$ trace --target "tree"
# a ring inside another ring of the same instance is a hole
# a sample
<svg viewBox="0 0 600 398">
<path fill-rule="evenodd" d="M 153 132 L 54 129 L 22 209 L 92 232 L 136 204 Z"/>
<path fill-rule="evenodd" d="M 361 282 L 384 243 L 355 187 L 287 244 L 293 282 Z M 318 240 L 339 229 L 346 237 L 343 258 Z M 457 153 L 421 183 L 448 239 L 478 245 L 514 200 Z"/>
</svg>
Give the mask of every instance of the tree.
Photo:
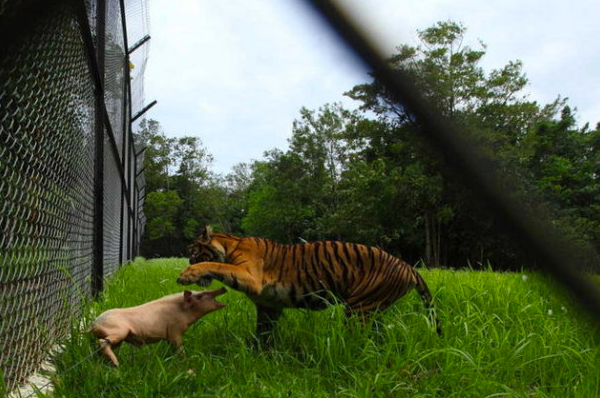
<svg viewBox="0 0 600 398">
<path fill-rule="evenodd" d="M 248 210 L 242 221 L 242 228 L 251 235 L 259 235 L 285 243 L 295 243 L 313 223 L 315 215 L 314 197 L 313 193 L 319 186 L 311 179 L 311 175 L 300 157 L 291 152 L 285 153 L 279 150 L 273 150 L 266 153 L 267 161 L 255 162 L 252 167 L 253 182 L 250 186 L 248 196 Z"/>
<path fill-rule="evenodd" d="M 317 111 L 312 111 L 305 108 L 300 109 L 300 118 L 294 122 L 292 136 L 289 140 L 290 147 L 288 151 L 273 150 L 266 153 L 267 161 L 255 162 L 252 169 L 252 182 L 249 186 L 248 195 L 248 210 L 242 222 L 243 229 L 250 234 L 261 234 L 270 238 L 286 242 L 297 242 L 299 238 L 308 239 L 341 238 L 336 223 L 329 219 L 337 212 L 340 205 L 339 185 L 341 181 L 345 161 L 348 155 L 348 149 L 342 137 L 344 132 L 353 121 L 352 113 L 344 109 L 338 104 L 326 104 Z"/>
<path fill-rule="evenodd" d="M 199 235 L 203 226 L 219 219 L 222 196 L 225 190 L 214 181 L 218 179 L 209 172 L 212 157 L 197 137 L 184 136 L 177 138 L 166 137 L 157 121 L 153 120 L 143 120 L 140 125 L 141 129 L 136 135 L 137 144 L 145 147 L 144 163 L 147 193 L 144 208 L 147 221 L 147 226 L 141 249 L 142 254 L 148 256 L 185 256 L 187 243 Z"/>
<path fill-rule="evenodd" d="M 356 117 L 353 113 L 345 109 L 338 103 L 326 104 L 316 111 L 311 111 L 305 108 L 300 109 L 300 119 L 294 121 L 292 136 L 290 140 L 290 151 L 300 157 L 310 175 L 313 199 L 315 208 L 315 226 L 303 234 L 307 236 L 319 236 L 323 238 L 340 239 L 340 234 L 335 223 L 330 219 L 339 209 L 341 202 L 340 185 L 347 161 L 350 154 L 350 150 L 344 137 L 346 130 L 355 123 Z"/>
<path fill-rule="evenodd" d="M 484 265 L 489 261 L 498 269 L 519 269 L 530 264 L 526 249 L 503 233 L 497 221 L 476 193 L 462 185 L 460 176 L 443 165 L 441 154 L 431 147 L 421 132 L 421 124 L 375 78 L 369 83 L 356 86 L 345 94 L 361 103 L 358 111 L 348 111 L 338 104 L 327 104 L 315 110 L 302 108 L 298 119 L 294 121 L 288 149 L 267 151 L 263 160 L 237 165 L 229 175 L 222 177 L 210 172 L 211 157 L 198 139 L 190 137 L 166 138 L 155 120 L 145 123 L 139 137 L 148 145 L 146 167 L 150 193 L 147 199 L 148 230 L 144 243 L 150 252 L 162 255 L 185 255 L 185 244 L 195 238 L 203 224 L 213 224 L 219 231 L 261 236 L 285 243 L 296 243 L 301 238 L 308 240 L 337 239 L 376 245 L 411 262 L 423 259 L 430 266 Z M 562 97 L 544 106 L 529 100 L 523 91 L 527 81 L 521 61 L 513 61 L 488 73 L 479 66 L 487 48 L 480 41 L 475 49 L 466 45 L 466 28 L 454 22 L 441 22 L 418 33 L 420 43 L 416 46 L 401 46 L 388 62 L 412 77 L 432 106 L 438 108 L 444 117 L 454 119 L 494 162 L 501 177 L 500 184 L 518 188 L 509 193 L 525 204 L 525 211 L 540 205 L 551 220 L 586 253 L 590 247 L 600 248 L 600 125 L 594 130 L 576 127 L 574 113 Z"/>
<path fill-rule="evenodd" d="M 544 198 L 551 207 L 551 215 L 573 242 L 588 249 L 591 241 L 596 249 L 600 248 L 600 187 L 599 183 L 600 158 L 598 154 L 600 139 L 600 131 L 587 131 L 587 126 L 581 129 L 576 129 L 574 115 L 570 107 L 565 106 L 559 119 L 545 121 L 536 126 L 526 138 L 530 154 L 527 159 L 530 172 L 538 195 Z"/>
<path fill-rule="evenodd" d="M 154 241 L 167 238 L 176 238 L 176 222 L 175 218 L 183 201 L 175 191 L 157 191 L 148 193 L 146 197 L 144 208 L 144 212 L 148 220 L 146 228 L 149 240 Z"/>
<path fill-rule="evenodd" d="M 402 221 L 411 224 L 410 230 L 422 229 L 422 254 L 428 264 L 436 266 L 445 262 L 444 258 L 460 253 L 462 257 L 484 259 L 476 253 L 486 253 L 486 257 L 505 259 L 494 243 L 500 236 L 482 244 L 476 236 L 497 235 L 498 228 L 484 206 L 472 205 L 477 202 L 477 195 L 462 186 L 457 178 L 440 162 L 441 156 L 432 149 L 422 137 L 418 121 L 400 104 L 390 94 L 378 80 L 374 79 L 371 83 L 356 86 L 345 94 L 361 103 L 361 110 L 375 115 L 381 125 L 374 129 L 357 129 L 351 139 L 355 139 L 365 165 L 376 161 L 385 165 L 373 165 L 377 168 L 384 167 L 390 183 L 396 186 L 394 198 L 389 202 L 402 203 Z M 466 27 L 448 20 L 418 32 L 420 44 L 415 47 L 403 44 L 389 60 L 392 67 L 403 71 L 412 77 L 426 99 L 446 117 L 464 125 L 486 152 L 497 158 L 499 167 L 520 165 L 525 158 L 524 149 L 519 144 L 535 124 L 552 117 L 563 103 L 559 99 L 549 106 L 541 108 L 534 102 L 530 102 L 522 92 L 527 80 L 520 61 L 512 61 L 503 67 L 486 74 L 480 65 L 486 49 L 481 41 L 475 50 L 465 44 Z M 463 241 L 465 229 L 473 231 L 470 242 Z M 389 230 L 392 247 L 398 235 Z M 507 173 L 506 178 L 516 177 Z M 464 246 L 472 248 L 465 252 Z M 397 227 L 406 230 L 407 226 Z"/>
<path fill-rule="evenodd" d="M 222 215 L 220 224 L 223 230 L 238 235 L 243 234 L 242 224 L 242 220 L 247 212 L 248 206 L 248 195 L 252 179 L 252 169 L 250 164 L 246 163 L 240 163 L 233 166 L 232 170 L 222 181 L 225 193 L 222 199 Z"/>
<path fill-rule="evenodd" d="M 158 121 L 150 119 L 148 120 L 144 119 L 140 123 L 140 129 L 135 135 L 138 147 L 145 148 L 144 155 L 144 174 L 146 182 L 146 192 L 153 192 L 161 189 L 168 190 L 170 181 L 171 168 L 174 162 L 172 150 L 175 140 L 172 138 L 167 138 L 162 131 Z"/>
</svg>

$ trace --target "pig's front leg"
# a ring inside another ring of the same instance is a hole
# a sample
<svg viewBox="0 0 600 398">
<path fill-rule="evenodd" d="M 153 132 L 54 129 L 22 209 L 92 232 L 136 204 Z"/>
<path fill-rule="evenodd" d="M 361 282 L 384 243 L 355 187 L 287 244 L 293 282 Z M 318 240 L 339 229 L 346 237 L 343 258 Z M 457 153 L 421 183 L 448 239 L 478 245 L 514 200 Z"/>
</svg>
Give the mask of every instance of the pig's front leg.
<svg viewBox="0 0 600 398">
<path fill-rule="evenodd" d="M 182 335 L 177 336 L 169 337 L 169 341 L 171 344 L 175 352 L 181 355 L 184 355 L 184 350 L 182 344 Z"/>
<path fill-rule="evenodd" d="M 168 335 L 167 339 L 170 343 L 173 348 L 174 353 L 182 358 L 185 358 L 185 351 L 183 345 L 182 346 L 183 334 L 185 333 L 185 329 L 181 330 L 182 329 L 172 330 L 171 329 L 168 331 Z"/>
<path fill-rule="evenodd" d="M 248 272 L 247 268 L 223 263 L 209 262 L 203 262 L 190 265 L 182 271 L 177 280 L 178 283 L 185 285 L 194 283 L 198 283 L 207 278 L 213 278 L 221 281 L 234 289 L 239 290 L 252 295 L 260 295 L 262 289 L 262 285 L 258 279 Z"/>
<path fill-rule="evenodd" d="M 166 340 L 170 342 L 174 349 L 177 350 L 182 346 L 182 342 L 183 336 L 188 328 L 187 324 L 183 325 L 179 323 L 175 323 L 177 324 L 172 324 L 167 327 L 167 333 Z"/>
</svg>

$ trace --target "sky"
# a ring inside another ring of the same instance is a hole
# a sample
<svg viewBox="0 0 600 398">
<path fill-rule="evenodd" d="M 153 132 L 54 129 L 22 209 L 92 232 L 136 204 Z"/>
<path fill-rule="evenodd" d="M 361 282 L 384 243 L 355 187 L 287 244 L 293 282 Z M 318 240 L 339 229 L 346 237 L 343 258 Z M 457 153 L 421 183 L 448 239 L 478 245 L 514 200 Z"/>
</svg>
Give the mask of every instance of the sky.
<svg viewBox="0 0 600 398">
<path fill-rule="evenodd" d="M 292 130 L 292 124 L 302 107 L 317 109 L 327 103 L 338 102 L 351 109 L 358 105 L 342 94 L 355 85 L 371 81 L 367 71 L 302 0 L 149 0 L 151 44 L 145 78 L 145 103 L 155 100 L 159 103 L 145 115 L 159 121 L 167 136 L 198 136 L 214 159 L 212 171 L 227 174 L 235 164 L 262 158 L 264 151 L 274 148 L 285 149 Z M 530 84 L 525 89 L 531 99 L 545 105 L 560 96 L 569 98 L 569 105 L 577 110 L 578 124 L 589 122 L 593 128 L 600 119 L 600 1 L 508 0 L 491 2 L 478 0 L 339 0 L 363 28 L 376 39 L 381 50 L 390 55 L 399 44 L 417 45 L 416 31 L 446 20 L 462 23 L 467 29 L 466 44 L 477 48 L 480 39 L 488 47 L 481 65 L 487 72 L 518 59 L 522 61 Z"/>
</svg>

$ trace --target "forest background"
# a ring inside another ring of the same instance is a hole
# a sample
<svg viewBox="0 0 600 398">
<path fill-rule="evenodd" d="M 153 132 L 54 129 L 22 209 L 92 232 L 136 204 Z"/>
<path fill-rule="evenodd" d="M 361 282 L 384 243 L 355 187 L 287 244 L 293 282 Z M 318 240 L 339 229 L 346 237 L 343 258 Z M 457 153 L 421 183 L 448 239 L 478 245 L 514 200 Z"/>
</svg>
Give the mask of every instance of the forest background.
<svg viewBox="0 0 600 398">
<path fill-rule="evenodd" d="M 465 186 L 457 175 L 443 164 L 441 155 L 428 145 L 417 120 L 400 104 L 396 103 L 376 78 L 370 82 L 352 87 L 344 94 L 360 104 L 355 110 L 344 109 L 340 103 L 325 104 L 317 110 L 302 108 L 293 124 L 288 149 L 268 149 L 262 159 L 236 165 L 227 176 L 211 172 L 212 157 L 198 136 L 168 137 L 157 120 L 143 120 L 136 135 L 145 152 L 146 197 L 144 206 L 147 222 L 140 253 L 145 257 L 187 257 L 187 245 L 210 223 L 217 231 L 247 236 L 260 236 L 282 243 L 333 239 L 375 245 L 412 263 L 423 261 L 428 267 L 464 267 L 514 270 L 537 266 L 529 256 L 527 248 L 511 240 L 476 192 Z M 528 81 L 521 62 L 517 60 L 488 72 L 479 65 L 487 50 L 481 41 L 476 49 L 465 45 L 467 28 L 457 22 L 445 21 L 418 32 L 418 46 L 401 45 L 389 60 L 391 66 L 410 74 L 428 101 L 478 143 L 481 151 L 493 159 L 505 182 L 518 182 L 518 190 L 510 192 L 524 204 L 525 211 L 535 206 L 584 253 L 600 249 L 600 124 L 577 126 L 575 110 L 560 96 L 547 105 L 531 101 L 525 91 Z M 598 264 L 598 259 L 582 258 L 583 265 Z"/>
</svg>

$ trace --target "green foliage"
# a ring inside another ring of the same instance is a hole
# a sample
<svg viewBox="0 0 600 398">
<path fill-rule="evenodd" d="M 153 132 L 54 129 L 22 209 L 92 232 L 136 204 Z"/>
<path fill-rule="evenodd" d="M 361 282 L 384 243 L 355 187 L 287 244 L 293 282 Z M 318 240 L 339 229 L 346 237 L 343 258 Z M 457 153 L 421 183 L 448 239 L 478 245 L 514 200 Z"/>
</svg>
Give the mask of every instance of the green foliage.
<svg viewBox="0 0 600 398">
<path fill-rule="evenodd" d="M 579 229 L 583 225 L 596 230 L 598 216 L 588 213 L 582 218 L 575 209 L 566 210 L 568 203 L 577 196 L 573 187 L 586 188 L 597 185 L 592 171 L 598 160 L 597 155 L 585 168 L 581 163 L 590 158 L 595 133 L 573 130 L 573 118 L 565 100 L 559 98 L 551 104 L 541 107 L 522 93 L 527 81 L 520 61 L 512 61 L 503 67 L 486 74 L 479 65 L 485 54 L 486 47 L 481 42 L 477 50 L 467 46 L 464 26 L 452 22 L 439 22 L 434 26 L 419 32 L 420 45 L 414 47 L 405 45 L 398 48 L 398 53 L 390 58 L 390 64 L 412 76 L 426 98 L 446 116 L 463 125 L 487 155 L 495 159 L 505 179 L 530 181 L 513 194 L 527 205 L 537 203 L 539 195 L 551 203 L 549 216 L 559 218 L 575 240 L 587 241 L 593 235 Z M 400 208 L 382 204 L 390 215 L 405 214 L 404 218 L 393 224 L 392 230 L 408 232 L 410 237 L 394 244 L 393 239 L 386 247 L 394 252 L 409 253 L 409 260 L 423 258 L 431 265 L 451 265 L 466 259 L 483 264 L 486 258 L 519 267 L 527 261 L 521 249 L 500 233 L 493 216 L 487 212 L 475 193 L 462 186 L 459 177 L 448 172 L 437 154 L 422 139 L 418 123 L 401 105 L 397 104 L 381 84 L 375 78 L 372 83 L 355 86 L 347 95 L 360 102 L 362 111 L 374 113 L 381 126 L 376 129 L 356 129 L 348 138 L 356 140 L 363 163 L 361 169 L 374 162 L 385 163 L 387 171 L 380 178 L 395 186 L 397 195 L 389 202 L 402 204 Z M 588 203 L 578 210 L 598 202 L 599 197 L 588 197 Z M 553 148 L 557 145 L 562 148 L 562 153 L 553 155 Z M 421 239 L 416 239 L 419 229 L 423 231 Z M 560 122 L 555 116 L 562 110 Z"/>
<path fill-rule="evenodd" d="M 166 341 L 137 348 L 125 343 L 116 352 L 122 366 L 114 368 L 93 352 L 98 343 L 82 332 L 99 313 L 109 308 L 132 306 L 185 289 L 175 283 L 176 276 L 187 263 L 186 259 L 158 259 L 149 261 L 138 258 L 134 263 L 122 268 L 108 284 L 101 300 L 88 309 L 83 323 L 77 322 L 55 362 L 57 371 L 51 376 L 55 387 L 54 397 L 181 397 L 204 396 L 235 397 L 332 397 L 483 397 L 488 396 L 533 397 L 597 397 L 600 392 L 600 346 L 598 328 L 580 317 L 576 306 L 542 275 L 534 274 L 436 270 L 420 270 L 431 289 L 444 332 L 441 338 L 433 330 L 421 301 L 416 292 L 411 292 L 382 314 L 378 322 L 362 328 L 358 320 L 346 319 L 340 305 L 322 311 L 286 310 L 275 331 L 275 346 L 267 351 L 255 350 L 252 345 L 255 318 L 254 307 L 244 294 L 231 290 L 219 298 L 228 306 L 201 319 L 188 330 L 183 341 L 185 354 L 174 353 Z"/>
<path fill-rule="evenodd" d="M 219 218 L 220 203 L 224 188 L 215 183 L 209 169 L 212 157 L 203 146 L 199 138 L 186 136 L 175 138 L 169 138 L 163 133 L 159 123 L 154 120 L 144 121 L 140 124 L 141 130 L 135 135 L 138 145 L 145 147 L 144 160 L 147 193 L 144 205 L 144 212 L 147 218 L 146 229 L 141 248 L 141 253 L 150 257 L 176 255 L 185 255 L 187 243 L 197 236 L 206 223 L 210 223 Z"/>
<path fill-rule="evenodd" d="M 376 245 L 411 262 L 424 260 L 428 265 L 462 267 L 468 264 L 483 267 L 488 261 L 513 269 L 535 265 L 535 260 L 527 257 L 528 250 L 508 238 L 477 194 L 464 186 L 460 175 L 450 171 L 442 161 L 443 156 L 428 145 L 417 120 L 374 78 L 371 82 L 355 86 L 345 94 L 360 104 L 359 110 L 350 111 L 337 104 L 326 104 L 316 110 L 302 109 L 294 122 L 288 150 L 274 149 L 266 152 L 263 159 L 238 166 L 227 176 L 217 176 L 209 172 L 211 158 L 196 137 L 166 138 L 155 120 L 145 123 L 139 137 L 146 143 L 148 192 L 176 192 L 182 203 L 173 198 L 172 208 L 157 210 L 150 195 L 147 204 L 148 226 L 145 255 L 184 255 L 186 243 L 193 239 L 204 224 L 214 224 L 218 231 L 247 235 L 256 235 L 287 243 L 308 240 L 338 239 Z M 479 144 L 480 151 L 493 160 L 504 186 L 518 186 L 510 194 L 523 203 L 526 210 L 540 206 L 548 218 L 581 249 L 581 264 L 592 265 L 600 260 L 583 254 L 600 247 L 600 129 L 576 128 L 574 113 L 562 97 L 546 105 L 530 101 L 524 91 L 527 82 L 522 63 L 517 59 L 487 73 L 480 65 L 487 52 L 483 42 L 468 46 L 467 29 L 459 23 L 445 21 L 418 32 L 417 46 L 401 45 L 389 59 L 389 65 L 410 75 L 429 102 Z"/>
<path fill-rule="evenodd" d="M 272 150 L 266 153 L 267 160 L 254 163 L 252 169 L 252 182 L 248 187 L 248 211 L 242 222 L 243 229 L 250 234 L 258 234 L 284 242 L 297 242 L 299 238 L 308 239 L 340 238 L 336 227 L 331 225 L 327 218 L 338 211 L 341 204 L 340 184 L 346 161 L 350 150 L 342 138 L 345 130 L 354 121 L 354 115 L 337 104 L 327 104 L 316 112 L 304 108 L 300 111 L 301 119 L 294 121 L 289 151 Z"/>
<path fill-rule="evenodd" d="M 169 169 L 174 161 L 172 157 L 172 147 L 175 140 L 172 138 L 168 138 L 162 133 L 159 122 L 152 120 L 144 120 L 140 124 L 140 130 L 136 134 L 136 140 L 140 146 L 145 147 L 144 156 L 144 173 L 147 192 L 153 192 L 159 189 L 168 189 L 169 175 Z"/>
<path fill-rule="evenodd" d="M 292 153 L 284 154 L 279 151 L 271 151 L 269 162 L 258 162 L 253 165 L 253 174 L 254 180 L 249 188 L 248 199 L 248 211 L 242 222 L 242 226 L 246 232 L 252 235 L 260 235 L 285 242 L 294 242 L 306 228 L 310 225 L 309 221 L 314 217 L 314 206 L 316 199 L 311 194 L 321 187 L 311 179 L 311 175 L 300 157 Z"/>
<path fill-rule="evenodd" d="M 184 201 L 181 199 L 176 191 L 171 190 L 163 192 L 157 191 L 148 193 L 145 202 L 144 211 L 148 219 L 147 228 L 149 240 L 154 241 L 175 234 L 175 229 L 174 220 L 180 207 Z"/>
</svg>

